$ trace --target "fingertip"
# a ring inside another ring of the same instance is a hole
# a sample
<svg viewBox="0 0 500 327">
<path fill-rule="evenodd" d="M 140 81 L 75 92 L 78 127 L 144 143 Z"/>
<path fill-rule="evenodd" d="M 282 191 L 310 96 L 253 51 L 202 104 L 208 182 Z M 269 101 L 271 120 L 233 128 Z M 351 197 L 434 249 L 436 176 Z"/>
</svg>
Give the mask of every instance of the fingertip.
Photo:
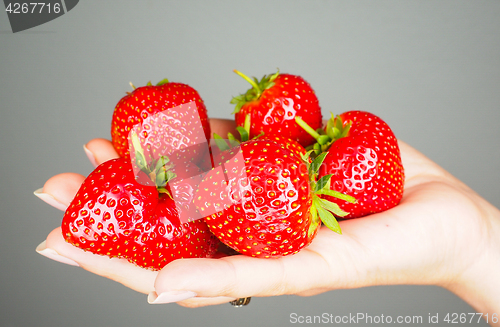
<svg viewBox="0 0 500 327">
<path fill-rule="evenodd" d="M 91 157 L 94 161 L 96 166 L 106 161 L 113 159 L 120 157 L 119 156 L 114 147 L 111 141 L 101 138 L 96 138 L 88 142 L 84 147 L 86 154 L 88 151 L 87 157 L 90 153 L 89 161 L 90 159 L 92 163 Z"/>
<path fill-rule="evenodd" d="M 132 289 L 142 293 L 147 294 L 154 291 L 154 282 L 157 276 L 158 272 L 142 268 L 129 262 L 125 259 L 116 257 L 112 258 L 105 255 L 99 255 L 79 248 L 65 241 L 60 226 L 51 232 L 47 237 L 46 243 L 46 247 L 52 249 L 60 255 L 76 262 L 84 269 L 93 273 L 110 279 L 120 283 Z"/>
<path fill-rule="evenodd" d="M 79 266 L 79 264 L 75 261 L 69 258 L 63 256 L 58 253 L 58 252 L 51 248 L 47 247 L 46 242 L 47 241 L 42 241 L 36 248 L 36 252 L 41 255 L 58 262 L 74 266 Z"/>
<path fill-rule="evenodd" d="M 158 294 L 156 291 L 150 292 L 148 295 L 147 300 L 149 304 L 161 304 L 172 303 L 181 301 L 195 297 L 197 294 L 191 291 L 174 290 L 172 291 L 166 291 Z"/>
<path fill-rule="evenodd" d="M 59 210 L 64 211 L 67 209 L 67 205 L 58 201 L 51 195 L 43 192 L 43 188 L 40 188 L 34 191 L 34 195 L 36 196 L 43 201 L 48 204 Z"/>
<path fill-rule="evenodd" d="M 93 153 L 88 149 L 86 145 L 83 145 L 83 147 L 84 151 L 88 158 L 90 162 L 94 168 L 98 166 L 98 164 Z"/>
<path fill-rule="evenodd" d="M 80 187 L 85 177 L 79 174 L 73 173 L 62 173 L 52 177 L 45 183 L 43 187 L 35 191 L 34 194 L 43 201 L 61 210 L 65 211 Z"/>
</svg>

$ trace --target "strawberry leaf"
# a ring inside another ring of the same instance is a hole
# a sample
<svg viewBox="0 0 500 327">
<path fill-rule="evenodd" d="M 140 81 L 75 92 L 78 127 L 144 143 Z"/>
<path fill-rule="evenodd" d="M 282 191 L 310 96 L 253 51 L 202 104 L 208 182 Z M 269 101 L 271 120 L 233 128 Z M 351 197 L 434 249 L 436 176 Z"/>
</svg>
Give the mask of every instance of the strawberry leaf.
<svg viewBox="0 0 500 327">
<path fill-rule="evenodd" d="M 307 152 L 306 153 L 301 155 L 302 160 L 307 164 L 309 164 L 309 160 L 310 156 L 313 151 L 314 150 L 311 150 Z"/>
<path fill-rule="evenodd" d="M 241 143 L 237 140 L 229 140 L 229 141 L 231 148 L 238 147 L 240 144 Z"/>
<path fill-rule="evenodd" d="M 352 125 L 352 122 L 348 122 L 348 123 L 343 129 L 341 134 L 339 138 L 346 137 L 348 134 Z"/>
<path fill-rule="evenodd" d="M 276 73 L 272 75 L 270 75 L 269 79 L 269 83 L 272 83 L 274 86 L 274 80 L 278 77 L 280 73 L 279 68 L 278 68 Z M 268 86 L 266 89 L 269 88 Z"/>
<path fill-rule="evenodd" d="M 173 199 L 172 196 L 168 190 L 164 187 L 158 187 L 157 189 L 159 193 L 167 194 L 169 197 L 169 198 Z"/>
<path fill-rule="evenodd" d="M 331 230 L 339 234 L 342 234 L 340 226 L 335 218 L 329 211 L 325 210 L 322 208 L 318 208 L 317 210 L 322 222 Z"/>
<path fill-rule="evenodd" d="M 240 142 L 241 141 L 239 141 L 235 138 L 233 134 L 228 132 L 228 140 L 231 147 L 235 147 L 239 146 Z"/>
<path fill-rule="evenodd" d="M 332 213 L 337 216 L 342 217 L 346 216 L 348 213 L 344 211 L 340 208 L 338 204 L 335 203 L 318 197 L 318 203 L 320 207 Z"/>
<path fill-rule="evenodd" d="M 154 171 L 158 171 L 168 163 L 170 162 L 170 159 L 166 156 L 161 156 L 157 161 L 155 166 Z"/>
<path fill-rule="evenodd" d="M 342 234 L 341 229 L 337 221 L 331 212 L 328 211 L 323 208 L 319 197 L 314 197 L 313 202 L 314 205 L 322 222 L 331 230 L 337 233 Z"/>
<path fill-rule="evenodd" d="M 241 109 L 242 106 L 247 102 L 244 95 L 240 95 L 232 98 L 233 99 L 229 102 L 232 104 L 234 104 L 236 105 L 234 111 L 231 113 L 234 114 L 238 113 Z"/>
<path fill-rule="evenodd" d="M 311 171 L 313 175 L 316 175 L 318 172 L 328 152 L 323 152 L 315 158 L 313 162 L 311 164 Z"/>
<path fill-rule="evenodd" d="M 326 175 L 320 178 L 317 183 L 315 189 L 315 193 L 319 194 L 318 193 L 319 191 L 328 186 L 329 189 L 330 184 L 330 180 L 333 175 L 331 174 L 327 175 Z"/>
<path fill-rule="evenodd" d="M 165 79 L 162 80 L 155 85 L 159 86 L 169 83 L 169 80 L 165 78 Z"/>
<path fill-rule="evenodd" d="M 331 140 L 329 136 L 327 135 L 320 135 L 317 140 L 317 143 L 321 144 L 319 145 L 324 145 L 328 143 Z"/>
<path fill-rule="evenodd" d="M 231 104 L 235 104 L 236 106 L 233 114 L 238 113 L 241 109 L 242 106 L 249 102 L 259 99 L 263 91 L 267 90 L 275 85 L 274 81 L 279 75 L 279 69 L 277 73 L 270 75 L 264 75 L 260 81 L 255 77 L 251 78 L 236 70 L 233 71 L 250 83 L 252 87 L 246 91 L 246 93 L 240 95 L 235 97 L 231 100 Z"/>
<path fill-rule="evenodd" d="M 332 139 L 336 138 L 335 137 L 334 132 L 333 134 L 334 122 L 334 116 L 332 112 L 331 114 L 331 118 L 327 121 L 326 132 L 328 136 Z"/>
<path fill-rule="evenodd" d="M 134 130 L 132 130 L 130 136 L 130 138 L 132 142 L 132 146 L 134 150 L 135 157 L 135 161 L 139 169 L 147 174 L 148 174 L 149 167 L 142 148 L 139 138 L 137 134 Z"/>
<path fill-rule="evenodd" d="M 314 143 L 313 147 L 314 151 L 314 152 L 317 156 L 320 152 L 321 154 L 321 147 L 318 143 Z"/>
<path fill-rule="evenodd" d="M 329 184 L 322 189 L 321 189 L 315 193 L 321 195 L 326 195 L 330 196 L 346 201 L 350 203 L 355 203 L 357 202 L 356 198 L 353 197 L 342 193 L 337 191 L 331 190 Z"/>
<path fill-rule="evenodd" d="M 217 134 L 215 133 L 213 134 L 214 140 L 218 148 L 222 151 L 229 150 L 230 148 L 224 139 Z"/>
<path fill-rule="evenodd" d="M 338 115 L 335 119 L 334 124 L 335 122 L 335 128 L 337 128 L 337 130 L 341 131 L 343 128 L 343 122 L 341 117 L 339 116 Z"/>
<path fill-rule="evenodd" d="M 166 171 L 161 171 L 156 175 L 156 179 L 155 183 L 157 187 L 165 186 L 166 184 Z"/>
<path fill-rule="evenodd" d="M 249 134 L 247 130 L 244 128 L 239 126 L 237 127 L 236 128 L 239 133 L 240 133 L 241 141 L 242 142 L 248 141 L 249 139 Z"/>
<path fill-rule="evenodd" d="M 314 232 L 319 224 L 321 223 L 321 220 L 318 215 L 318 212 L 315 206 L 313 205 L 312 205 L 310 210 L 312 218 L 311 221 L 311 223 L 308 230 L 308 236 L 311 236 Z"/>
<path fill-rule="evenodd" d="M 167 183 L 177 176 L 175 173 L 169 170 L 167 170 L 166 173 L 166 181 Z"/>
</svg>

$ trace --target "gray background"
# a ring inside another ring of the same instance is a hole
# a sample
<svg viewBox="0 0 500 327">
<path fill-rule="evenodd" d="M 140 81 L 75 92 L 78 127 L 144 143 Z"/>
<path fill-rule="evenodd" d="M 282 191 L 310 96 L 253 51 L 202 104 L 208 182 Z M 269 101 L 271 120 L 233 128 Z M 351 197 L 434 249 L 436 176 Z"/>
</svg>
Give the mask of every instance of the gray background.
<svg viewBox="0 0 500 327">
<path fill-rule="evenodd" d="M 146 296 L 80 269 L 53 262 L 35 253 L 34 249 L 61 220 L 63 213 L 39 201 L 32 193 L 54 174 L 70 171 L 87 175 L 92 169 L 81 147 L 93 137 L 110 138 L 110 122 L 114 105 L 130 89 L 128 81 L 140 85 L 167 77 L 172 81 L 188 83 L 200 92 L 212 117 L 231 118 L 230 98 L 248 89 L 247 83 L 232 72 L 234 68 L 259 77 L 276 70 L 303 75 L 316 90 L 324 115 L 355 109 L 371 111 L 386 120 L 399 138 L 411 144 L 462 180 L 495 205 L 500 208 L 500 150 L 498 145 L 500 113 L 500 1 L 291 1 L 99 1 L 82 1 L 70 12 L 55 20 L 26 31 L 12 34 L 3 5 L 0 14 L 0 151 L 1 176 L 0 217 L 0 326 L 288 326 L 291 314 L 314 315 L 325 312 L 337 315 L 364 313 L 372 315 L 419 315 L 426 321 L 429 314 L 464 313 L 473 312 L 469 306 L 446 290 L 429 286 L 397 286 L 335 291 L 308 298 L 285 296 L 274 298 L 256 298 L 245 309 L 235 309 L 227 305 L 187 310 L 175 304 L 154 306 L 146 304 Z"/>
</svg>

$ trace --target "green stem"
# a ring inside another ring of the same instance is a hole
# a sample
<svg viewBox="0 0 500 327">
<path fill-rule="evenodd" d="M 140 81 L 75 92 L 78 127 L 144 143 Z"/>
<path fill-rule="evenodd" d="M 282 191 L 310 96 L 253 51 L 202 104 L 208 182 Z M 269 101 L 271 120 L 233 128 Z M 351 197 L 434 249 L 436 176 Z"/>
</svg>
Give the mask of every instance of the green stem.
<svg viewBox="0 0 500 327">
<path fill-rule="evenodd" d="M 257 92 L 257 99 L 261 94 L 262 92 L 259 87 L 257 83 L 253 80 L 247 76 L 237 70 L 233 70 L 234 72 L 243 78 L 250 83 Z"/>
<path fill-rule="evenodd" d="M 251 119 L 250 113 L 249 115 L 248 113 L 245 117 L 244 125 L 244 129 L 246 130 L 249 135 L 250 135 Z"/>
<path fill-rule="evenodd" d="M 168 82 L 170 81 L 166 78 L 164 78 L 164 79 L 157 83 L 156 86 L 160 86 L 166 84 L 170 83 Z"/>
<path fill-rule="evenodd" d="M 301 127 L 309 134 L 314 138 L 317 140 L 318 140 L 321 135 L 319 134 L 304 121 L 299 117 L 295 117 L 295 122 Z"/>
</svg>

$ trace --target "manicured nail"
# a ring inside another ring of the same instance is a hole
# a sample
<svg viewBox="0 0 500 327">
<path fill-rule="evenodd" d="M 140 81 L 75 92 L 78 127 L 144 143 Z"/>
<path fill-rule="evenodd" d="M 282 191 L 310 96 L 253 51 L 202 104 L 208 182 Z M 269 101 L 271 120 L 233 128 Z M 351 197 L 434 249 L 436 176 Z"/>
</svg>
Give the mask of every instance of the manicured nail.
<svg viewBox="0 0 500 327">
<path fill-rule="evenodd" d="M 98 165 L 96 160 L 93 154 L 86 146 L 87 145 L 83 145 L 83 148 L 89 160 L 94 167 L 97 167 Z"/>
<path fill-rule="evenodd" d="M 46 241 L 44 241 L 38 245 L 36 249 L 36 252 L 50 259 L 66 264 L 74 266 L 79 266 L 79 264 L 71 259 L 65 257 L 60 255 L 55 250 L 46 247 Z"/>
<path fill-rule="evenodd" d="M 180 301 L 188 299 L 196 296 L 197 294 L 195 292 L 189 291 L 167 291 L 162 293 L 158 295 L 157 293 L 153 291 L 153 292 L 149 293 L 148 298 L 148 300 L 147 298 L 149 304 L 160 304 L 171 303 Z"/>
<path fill-rule="evenodd" d="M 66 211 L 67 207 L 67 206 L 57 201 L 52 195 L 45 193 L 43 193 L 43 188 L 41 188 L 34 191 L 34 195 L 41 199 L 41 200 L 54 207 L 63 211 Z"/>
</svg>

